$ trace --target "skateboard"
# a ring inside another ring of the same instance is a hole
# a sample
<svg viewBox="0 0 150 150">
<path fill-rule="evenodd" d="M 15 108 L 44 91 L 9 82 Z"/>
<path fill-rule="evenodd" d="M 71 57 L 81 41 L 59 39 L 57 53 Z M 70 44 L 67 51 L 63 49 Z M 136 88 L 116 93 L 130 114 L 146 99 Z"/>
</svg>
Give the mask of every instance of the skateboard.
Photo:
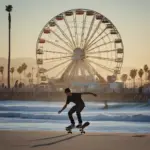
<svg viewBox="0 0 150 150">
<path fill-rule="evenodd" d="M 66 130 L 67 132 L 72 134 L 72 129 L 76 128 L 80 130 L 79 131 L 82 133 L 80 134 L 84 133 L 85 135 L 85 133 L 84 129 L 91 124 L 89 122 L 85 122 L 82 126 L 83 127 L 78 128 L 76 127 L 70 128 L 72 127 L 68 128 L 66 126 Z"/>
</svg>

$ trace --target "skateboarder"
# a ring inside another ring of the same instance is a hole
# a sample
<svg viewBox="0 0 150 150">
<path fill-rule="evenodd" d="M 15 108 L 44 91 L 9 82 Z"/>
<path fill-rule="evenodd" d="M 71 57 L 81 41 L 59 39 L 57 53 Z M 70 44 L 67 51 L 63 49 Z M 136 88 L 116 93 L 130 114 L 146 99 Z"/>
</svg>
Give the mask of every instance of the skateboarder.
<svg viewBox="0 0 150 150">
<path fill-rule="evenodd" d="M 79 128 L 83 125 L 82 124 L 81 111 L 84 109 L 85 105 L 84 101 L 82 100 L 81 95 L 86 94 L 90 94 L 94 96 L 98 96 L 96 94 L 88 92 L 78 93 L 72 93 L 70 89 L 68 88 L 65 89 L 65 95 L 66 93 L 67 97 L 66 103 L 60 111 L 58 111 L 59 114 L 65 109 L 70 102 L 72 102 L 76 104 L 69 110 L 68 114 L 69 120 L 70 118 L 71 125 L 66 128 L 74 128 L 75 126 L 75 121 L 74 120 L 72 115 L 76 112 L 77 117 L 78 119 L 79 125 L 78 125 L 75 127 Z"/>
</svg>

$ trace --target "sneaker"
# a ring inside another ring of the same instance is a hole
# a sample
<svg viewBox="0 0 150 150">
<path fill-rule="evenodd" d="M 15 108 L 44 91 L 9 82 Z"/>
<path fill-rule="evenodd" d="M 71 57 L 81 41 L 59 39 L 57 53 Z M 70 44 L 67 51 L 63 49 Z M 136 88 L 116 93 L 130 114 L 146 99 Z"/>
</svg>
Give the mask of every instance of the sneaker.
<svg viewBox="0 0 150 150">
<path fill-rule="evenodd" d="M 77 128 L 81 128 L 82 126 L 82 124 L 79 124 L 75 127 Z"/>
<path fill-rule="evenodd" d="M 71 129 L 75 127 L 75 126 L 76 125 L 72 124 L 67 127 L 65 128 L 71 128 Z"/>
</svg>

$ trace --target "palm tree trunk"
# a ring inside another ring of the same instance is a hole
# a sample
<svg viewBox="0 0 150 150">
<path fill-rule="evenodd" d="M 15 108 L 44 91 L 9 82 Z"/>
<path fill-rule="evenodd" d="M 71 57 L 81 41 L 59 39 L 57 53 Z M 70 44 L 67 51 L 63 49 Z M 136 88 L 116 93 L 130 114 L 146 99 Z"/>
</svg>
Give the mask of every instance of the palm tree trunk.
<svg viewBox="0 0 150 150">
<path fill-rule="evenodd" d="M 3 78 L 2 73 L 1 72 L 1 82 Z"/>
<path fill-rule="evenodd" d="M 33 67 L 32 69 L 32 86 L 33 84 Z"/>
<path fill-rule="evenodd" d="M 141 79 L 141 87 L 142 85 L 142 77 Z"/>
<path fill-rule="evenodd" d="M 126 88 L 126 80 L 124 83 L 124 88 Z"/>
<path fill-rule="evenodd" d="M 20 75 L 20 83 L 21 81 L 21 73 Z"/>
<path fill-rule="evenodd" d="M 2 82 L 4 82 L 4 74 L 2 72 Z"/>
<path fill-rule="evenodd" d="M 123 87 L 122 92 L 124 93 L 125 86 L 125 82 L 123 80 Z M 87 89 L 86 88 L 86 90 L 87 90 Z"/>
<path fill-rule="evenodd" d="M 135 90 L 135 77 L 133 80 L 134 92 Z"/>
<path fill-rule="evenodd" d="M 25 78 L 25 74 L 26 74 L 24 69 L 24 76 Z"/>
<path fill-rule="evenodd" d="M 13 72 L 12 75 L 12 86 L 14 84 L 13 81 Z"/>
<path fill-rule="evenodd" d="M 9 27 L 9 47 L 8 60 L 8 79 L 7 80 L 8 84 L 8 88 L 10 88 L 10 65 L 11 61 L 10 63 L 11 53 L 11 45 L 10 47 L 11 43 L 11 16 L 10 11 L 8 15 Z"/>
</svg>

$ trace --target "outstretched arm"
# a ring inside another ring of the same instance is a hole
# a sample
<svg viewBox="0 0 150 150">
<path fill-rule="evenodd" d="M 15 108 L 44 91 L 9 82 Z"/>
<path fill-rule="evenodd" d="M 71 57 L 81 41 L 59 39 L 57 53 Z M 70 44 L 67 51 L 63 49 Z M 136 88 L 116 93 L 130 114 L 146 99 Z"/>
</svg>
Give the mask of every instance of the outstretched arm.
<svg viewBox="0 0 150 150">
<path fill-rule="evenodd" d="M 62 109 L 58 111 L 59 115 L 67 106 L 67 102 L 62 108 Z"/>
<path fill-rule="evenodd" d="M 97 94 L 89 92 L 84 92 L 80 94 L 86 94 L 84 95 L 89 94 L 95 96 L 97 96 Z"/>
</svg>

